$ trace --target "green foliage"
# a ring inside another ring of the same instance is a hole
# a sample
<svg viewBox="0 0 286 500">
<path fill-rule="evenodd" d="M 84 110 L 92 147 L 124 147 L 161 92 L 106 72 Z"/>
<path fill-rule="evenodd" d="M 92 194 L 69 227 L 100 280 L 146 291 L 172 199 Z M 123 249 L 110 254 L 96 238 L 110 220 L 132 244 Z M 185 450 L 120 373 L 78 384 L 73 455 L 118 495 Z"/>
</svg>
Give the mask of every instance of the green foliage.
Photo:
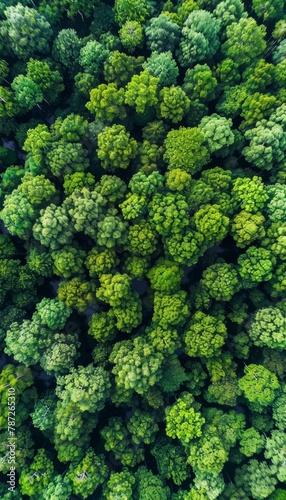
<svg viewBox="0 0 286 500">
<path fill-rule="evenodd" d="M 109 394 L 109 389 L 111 385 L 109 379 L 109 374 L 101 367 L 96 367 L 92 364 L 85 367 L 81 366 L 71 369 L 67 375 L 58 377 L 57 382 L 56 395 L 66 404 L 72 403 L 76 404 L 81 411 L 88 411 L 92 412 L 99 411 L 104 407 L 104 403 Z"/>
<path fill-rule="evenodd" d="M 188 466 L 186 462 L 186 456 L 184 452 L 182 447 L 178 445 L 171 442 L 165 438 L 159 438 L 153 446 L 152 445 L 151 452 L 154 457 L 155 457 L 157 466 L 159 472 L 162 477 L 168 479 L 172 479 L 175 484 L 180 486 L 185 479 L 187 479 L 188 473 Z"/>
<path fill-rule="evenodd" d="M 178 67 L 175 60 L 172 55 L 172 53 L 169 49 L 169 51 L 159 52 L 152 52 L 151 56 L 146 60 L 148 61 L 142 65 L 147 70 L 150 75 L 155 77 L 159 79 L 159 83 L 164 87 L 169 87 L 176 84 L 177 76 L 178 78 L 179 72 Z"/>
<path fill-rule="evenodd" d="M 133 486 L 135 482 L 135 478 L 128 470 L 120 472 L 113 472 L 107 482 L 105 487 L 103 491 L 104 498 L 108 500 L 113 500 L 116 496 L 122 500 L 127 499 L 132 497 Z"/>
<path fill-rule="evenodd" d="M 127 21 L 137 21 L 139 24 L 145 20 L 148 13 L 147 6 L 147 1 L 145 0 L 141 2 L 139 0 L 135 0 L 133 3 L 132 0 L 115 0 L 115 6 L 114 4 L 115 14 L 115 19 L 117 23 L 121 26 Z"/>
<path fill-rule="evenodd" d="M 111 121 L 117 117 L 124 118 L 126 115 L 125 109 L 123 105 L 124 101 L 124 91 L 122 88 L 118 89 L 114 83 L 107 84 L 109 85 L 103 84 L 99 85 L 98 87 L 91 90 L 90 95 L 90 101 L 86 105 L 87 109 L 91 112 L 95 114 L 96 120 L 101 121 Z"/>
<path fill-rule="evenodd" d="M 282 0 L 244 2 L 240 0 L 118 0 L 114 2 L 79 0 L 1 0 L 0 5 L 0 128 L 2 140 L 0 147 L 0 307 L 0 344 L 3 352 L 0 379 L 0 478 L 9 472 L 10 437 L 16 436 L 16 489 L 0 486 L 2 500 L 67 500 L 77 498 L 136 500 L 252 500 L 284 498 L 286 473 L 285 441 L 286 195 L 286 59 L 286 27 Z"/>
<path fill-rule="evenodd" d="M 245 288 L 251 288 L 255 286 L 259 283 L 263 281 L 267 281 L 271 279 L 272 275 L 273 268 L 276 263 L 276 258 L 272 256 L 270 251 L 263 248 L 259 248 L 252 246 L 247 249 L 245 253 L 240 255 L 238 259 L 238 271 L 243 281 Z"/>
<path fill-rule="evenodd" d="M 263 449 L 265 442 L 265 438 L 259 434 L 259 432 L 252 427 L 250 427 L 243 432 L 242 437 L 240 441 L 240 448 L 239 448 L 241 452 L 242 453 L 248 457 L 253 456 L 254 454 L 258 453 Z"/>
<path fill-rule="evenodd" d="M 3 26 L 4 34 L 7 45 L 15 56 L 25 61 L 27 60 L 36 53 L 49 53 L 49 44 L 52 34 L 52 30 L 50 25 L 45 18 L 39 14 L 36 9 L 24 6 L 19 3 L 17 5 L 8 7 L 3 11 L 6 18 Z"/>
<path fill-rule="evenodd" d="M 25 467 L 22 471 L 19 479 L 19 483 L 21 488 L 21 492 L 25 495 L 27 495 L 33 500 L 39 497 L 43 491 L 49 484 L 53 476 L 54 468 L 53 463 L 46 451 L 42 448 L 40 448 L 35 456 L 33 461 L 30 467 Z"/>
<path fill-rule="evenodd" d="M 143 43 L 143 29 L 141 25 L 138 21 L 134 20 L 127 20 L 122 26 L 119 32 L 119 36 L 122 44 L 125 49 L 131 54 L 137 49 L 142 47 Z"/>
<path fill-rule="evenodd" d="M 161 52 L 170 51 L 173 53 L 174 49 L 179 41 L 180 29 L 177 23 L 172 21 L 168 16 L 162 13 L 161 15 L 156 18 L 152 18 L 149 23 L 145 30 L 147 41 L 147 46 L 153 52 Z"/>
<path fill-rule="evenodd" d="M 182 31 L 182 36 L 178 52 L 178 60 L 183 67 L 187 67 L 210 58 L 217 52 L 219 45 L 219 40 L 218 36 L 220 28 L 220 23 L 211 13 L 204 10 L 195 10 L 189 14 L 189 15 L 184 23 Z"/>
<path fill-rule="evenodd" d="M 173 129 L 168 133 L 164 143 L 166 150 L 164 157 L 165 160 L 168 164 L 168 169 L 180 168 L 188 173 L 193 174 L 197 172 L 209 162 L 209 153 L 205 145 L 205 138 L 202 132 L 196 127 L 193 128 L 181 127 L 177 130 Z"/>
<path fill-rule="evenodd" d="M 200 412 L 196 411 L 197 408 L 193 398 L 190 393 L 183 393 L 173 406 L 165 408 L 166 420 L 166 435 L 174 439 L 178 438 L 184 446 L 188 445 L 190 441 L 198 437 L 202 436 L 202 426 L 206 420 L 201 417 Z"/>
<path fill-rule="evenodd" d="M 210 295 L 213 299 L 220 300 L 229 301 L 236 292 L 239 291 L 241 285 L 238 278 L 238 274 L 236 270 L 232 264 L 222 263 L 217 263 L 207 268 L 203 273 L 203 278 L 201 281 L 202 285 L 207 288 Z"/>
<path fill-rule="evenodd" d="M 96 287 L 94 282 L 90 281 L 84 281 L 80 278 L 76 277 L 69 280 L 62 281 L 59 285 L 57 294 L 60 301 L 62 301 L 66 306 L 74 308 L 80 312 L 84 312 L 89 306 L 95 303 L 95 293 Z"/>
<path fill-rule="evenodd" d="M 79 69 L 79 64 L 80 50 L 82 46 L 82 42 L 78 37 L 76 31 L 73 29 L 69 28 L 60 30 L 57 36 L 54 41 L 52 51 L 53 56 L 55 60 L 59 62 L 67 69 L 73 73 L 76 73 Z"/>
<path fill-rule="evenodd" d="M 264 25 L 258 25 L 256 21 L 253 18 L 250 17 L 246 18 L 241 18 L 240 20 L 229 25 L 226 30 L 227 40 L 222 46 L 222 52 L 226 57 L 231 59 L 240 66 L 248 64 L 254 60 L 258 56 L 262 54 L 266 47 L 266 43 L 264 39 L 266 33 L 266 29 Z"/>
<path fill-rule="evenodd" d="M 270 405 L 274 400 L 277 395 L 277 392 L 280 387 L 277 376 L 261 365 L 253 364 L 248 364 L 244 370 L 244 376 L 239 381 L 239 386 L 242 391 L 254 410 L 258 411 L 262 411 L 264 406 Z"/>
<path fill-rule="evenodd" d="M 177 86 L 173 85 L 170 87 L 164 87 L 160 92 L 160 104 L 159 113 L 160 117 L 170 121 L 174 123 L 177 123 L 181 121 L 188 111 L 190 106 L 190 102 L 189 99 L 183 90 Z"/>
<path fill-rule="evenodd" d="M 236 471 L 235 482 L 236 486 L 242 487 L 244 491 L 247 495 L 252 495 L 253 498 L 258 500 L 266 498 L 274 491 L 277 481 L 274 476 L 273 467 L 269 467 L 265 461 L 259 462 L 255 459 L 253 459 Z"/>
<path fill-rule="evenodd" d="M 127 169 L 132 159 L 135 158 L 137 150 L 137 143 L 135 139 L 130 137 L 130 134 L 123 125 L 113 125 L 110 127 L 105 127 L 98 137 L 98 148 L 97 153 L 103 168 L 108 171 L 113 172 L 118 168 Z"/>
<path fill-rule="evenodd" d="M 286 339 L 284 339 L 285 326 L 284 325 L 286 320 L 280 309 L 273 307 L 268 307 L 257 310 L 253 319 L 249 326 L 249 335 L 255 345 L 263 347 L 266 346 L 274 349 L 283 350 L 285 347 L 285 343 Z"/>
<path fill-rule="evenodd" d="M 83 498 L 87 498 L 94 493 L 94 492 L 105 480 L 108 474 L 108 469 L 104 462 L 104 458 L 103 455 L 96 455 L 93 450 L 94 449 L 89 448 L 83 459 L 80 462 L 71 464 L 67 476 L 71 480 L 73 487 L 74 494 L 80 494 Z"/>
<path fill-rule="evenodd" d="M 57 100 L 60 93 L 64 90 L 63 79 L 59 71 L 58 70 L 54 70 L 50 62 L 41 61 L 31 58 L 27 64 L 27 78 L 31 79 L 34 83 L 38 85 L 44 96 L 50 103 L 55 103 Z"/>
<path fill-rule="evenodd" d="M 241 210 L 233 219 L 231 229 L 231 233 L 238 247 L 243 248 L 254 242 L 257 239 L 263 238 L 265 234 L 264 224 L 265 220 L 264 216 L 260 213 L 253 214 L 245 210 Z"/>
<path fill-rule="evenodd" d="M 207 147 L 210 153 L 219 153 L 221 149 L 226 147 L 232 145 L 234 141 L 234 135 L 231 129 L 232 121 L 216 114 L 214 114 L 209 117 L 204 117 L 201 121 L 199 125 L 200 129 L 204 135 L 207 143 Z"/>
<path fill-rule="evenodd" d="M 210 67 L 206 64 L 196 64 L 193 69 L 188 68 L 185 74 L 183 88 L 186 93 L 191 101 L 195 101 L 206 102 L 211 100 L 215 97 L 215 93 L 217 86 L 217 81 L 212 72 Z"/>
<path fill-rule="evenodd" d="M 40 318 L 41 324 L 45 325 L 54 330 L 62 330 L 66 322 L 72 311 L 71 308 L 65 306 L 63 303 L 56 299 L 51 299 L 45 298 L 40 302 L 38 303 L 36 308 Z"/>
<path fill-rule="evenodd" d="M 115 376 L 115 382 L 119 389 L 128 390 L 133 389 L 139 394 L 143 394 L 159 380 L 161 375 L 161 364 L 163 359 L 163 355 L 155 351 L 155 349 L 149 344 L 145 342 L 143 338 L 138 337 L 131 341 L 122 341 L 115 344 L 109 359 L 114 365 L 112 372 Z"/>
<path fill-rule="evenodd" d="M 143 57 L 136 58 L 132 56 L 129 56 L 122 52 L 116 50 L 110 54 L 108 58 L 104 63 L 104 76 L 105 80 L 109 83 L 115 83 L 120 87 L 124 86 L 131 80 L 132 76 L 138 72 L 142 69 Z"/>
<path fill-rule="evenodd" d="M 170 491 L 168 487 L 164 485 L 164 484 L 160 477 L 155 475 L 145 467 L 141 466 L 136 472 L 137 487 L 136 490 L 136 498 L 144 500 L 148 500 L 149 497 L 155 500 L 167 500 L 170 496 Z"/>
<path fill-rule="evenodd" d="M 82 172 L 86 170 L 89 165 L 89 161 L 86 157 L 88 152 L 83 148 L 81 144 L 76 142 L 54 142 L 50 150 L 47 154 L 47 162 L 50 169 L 53 175 L 57 177 L 61 177 L 67 174 L 71 174 L 75 172 Z"/>
<path fill-rule="evenodd" d="M 197 357 L 197 356 L 209 358 L 220 354 L 221 348 L 224 344 L 227 333 L 226 328 L 220 316 L 212 316 L 199 311 L 197 311 L 193 316 L 190 324 L 185 333 L 185 337 L 184 338 L 186 347 L 186 351 L 189 356 Z"/>
<path fill-rule="evenodd" d="M 235 201 L 239 203 L 241 208 L 246 211 L 252 213 L 256 213 L 263 209 L 267 200 L 270 199 L 268 195 L 261 177 L 255 176 L 251 179 L 247 177 L 244 178 L 238 177 L 234 182 L 232 193 Z"/>
<path fill-rule="evenodd" d="M 40 216 L 35 223 L 33 227 L 33 235 L 35 240 L 39 240 L 41 244 L 48 247 L 52 250 L 58 249 L 61 245 L 68 244 L 72 241 L 73 229 L 65 207 L 50 204 L 47 208 L 40 211 Z"/>
</svg>

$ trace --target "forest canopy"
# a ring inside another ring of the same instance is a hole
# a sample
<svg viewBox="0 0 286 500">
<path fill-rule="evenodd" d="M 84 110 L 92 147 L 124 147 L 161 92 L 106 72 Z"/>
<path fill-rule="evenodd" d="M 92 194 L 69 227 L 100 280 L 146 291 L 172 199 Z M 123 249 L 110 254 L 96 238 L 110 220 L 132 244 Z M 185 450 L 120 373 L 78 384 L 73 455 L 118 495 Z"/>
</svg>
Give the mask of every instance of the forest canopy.
<svg viewBox="0 0 286 500">
<path fill-rule="evenodd" d="M 286 152 L 286 5 L 284 0 L 53 0 L 0 0 L 0 347 L 0 496 L 2 500 L 286 500 Z"/>
</svg>

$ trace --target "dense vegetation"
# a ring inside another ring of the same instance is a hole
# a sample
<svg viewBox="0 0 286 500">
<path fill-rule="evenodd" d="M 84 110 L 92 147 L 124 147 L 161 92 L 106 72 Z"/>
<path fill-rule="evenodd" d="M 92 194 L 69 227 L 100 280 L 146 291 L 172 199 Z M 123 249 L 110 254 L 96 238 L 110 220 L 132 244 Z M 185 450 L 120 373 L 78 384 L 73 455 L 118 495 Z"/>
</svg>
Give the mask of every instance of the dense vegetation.
<svg viewBox="0 0 286 500">
<path fill-rule="evenodd" d="M 94 0 L 0 0 L 0 128 L 1 132 L 0 237 L 0 340 L 2 350 L 0 432 L 0 499 L 65 500 L 71 499 L 120 500 L 286 500 L 286 458 L 286 100 L 286 23 L 284 0 L 172 0 Z M 17 488 L 9 491 L 6 477 L 9 470 L 8 394 L 15 388 Z"/>
</svg>

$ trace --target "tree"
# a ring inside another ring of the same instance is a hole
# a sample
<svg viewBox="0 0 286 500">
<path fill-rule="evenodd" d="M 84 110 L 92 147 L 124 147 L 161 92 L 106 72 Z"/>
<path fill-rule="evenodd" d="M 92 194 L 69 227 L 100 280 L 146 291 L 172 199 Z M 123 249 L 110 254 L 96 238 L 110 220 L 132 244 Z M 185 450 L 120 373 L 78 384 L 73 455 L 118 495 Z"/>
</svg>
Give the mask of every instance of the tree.
<svg viewBox="0 0 286 500">
<path fill-rule="evenodd" d="M 251 460 L 240 468 L 236 469 L 235 480 L 235 485 L 242 488 L 247 495 L 252 495 L 253 498 L 257 500 L 268 498 L 269 496 L 275 489 L 277 482 L 276 478 L 274 477 L 274 473 L 273 466 L 269 467 L 265 461 L 259 461 L 255 459 L 251 459 Z"/>
<path fill-rule="evenodd" d="M 124 181 L 118 177 L 114 175 L 102 175 L 99 182 L 97 182 L 95 187 L 95 191 L 101 194 L 104 198 L 108 200 L 109 204 L 117 204 L 123 201 L 127 190 L 127 187 Z"/>
<path fill-rule="evenodd" d="M 218 84 L 217 80 L 213 75 L 211 68 L 206 64 L 197 64 L 192 68 L 188 68 L 185 74 L 184 79 L 183 89 L 186 93 L 191 101 L 207 102 L 215 98 L 216 91 Z"/>
<path fill-rule="evenodd" d="M 217 316 L 206 314 L 198 310 L 193 316 L 189 326 L 186 331 L 184 337 L 186 348 L 185 347 L 186 353 L 190 356 L 195 357 L 199 356 L 209 358 L 213 356 L 220 355 L 221 348 L 224 344 L 227 333 L 226 327 L 222 320 L 222 316 L 218 314 Z"/>
<path fill-rule="evenodd" d="M 263 407 L 270 405 L 276 397 L 280 386 L 277 376 L 261 365 L 253 364 L 248 364 L 244 370 L 244 376 L 239 379 L 239 387 L 243 392 L 250 404 L 252 409 L 259 412 L 263 411 Z"/>
<path fill-rule="evenodd" d="M 97 313 L 93 314 L 89 323 L 89 328 L 88 333 L 93 337 L 99 342 L 105 342 L 113 340 L 115 338 L 117 331 L 115 323 L 116 323 L 116 318 L 112 307 L 109 311 L 105 312 L 104 311 Z"/>
<path fill-rule="evenodd" d="M 248 64 L 254 60 L 258 56 L 262 54 L 266 47 L 266 43 L 264 39 L 266 33 L 266 29 L 264 25 L 258 25 L 254 19 L 249 17 L 250 18 L 241 18 L 240 20 L 229 25 L 226 30 L 227 40 L 222 46 L 222 52 L 226 57 L 231 59 L 240 66 Z"/>
<path fill-rule="evenodd" d="M 220 151 L 233 144 L 235 139 L 234 135 L 231 129 L 232 120 L 218 115 L 215 113 L 210 116 L 206 117 L 202 119 L 198 127 L 202 132 L 204 134 L 207 145 L 208 150 L 210 154 L 216 153 L 219 157 Z"/>
<path fill-rule="evenodd" d="M 238 278 L 238 274 L 235 268 L 232 264 L 222 263 L 217 263 L 205 269 L 203 273 L 203 277 L 201 283 L 208 291 L 211 297 L 217 300 L 230 300 L 235 293 L 239 291 L 241 285 Z"/>
<path fill-rule="evenodd" d="M 124 470 L 121 472 L 113 472 L 104 487 L 103 492 L 104 497 L 108 500 L 112 500 L 117 497 L 121 500 L 129 499 L 127 498 L 132 498 L 133 491 L 133 487 L 135 482 L 135 477 L 128 470 Z"/>
<path fill-rule="evenodd" d="M 108 419 L 108 425 L 103 428 L 100 433 L 104 440 L 104 447 L 107 451 L 111 451 L 114 453 L 115 459 L 120 461 L 123 466 L 129 466 L 133 467 L 139 463 L 144 459 L 144 453 L 143 448 L 133 443 L 130 438 L 130 435 L 121 417 L 112 417 Z"/>
<path fill-rule="evenodd" d="M 67 174 L 64 176 L 64 180 L 63 185 L 65 195 L 68 196 L 72 194 L 77 189 L 81 191 L 84 187 L 88 188 L 89 190 L 93 190 L 95 186 L 95 179 L 93 175 L 89 172 L 88 173 L 80 172 L 76 172 L 72 174 Z"/>
<path fill-rule="evenodd" d="M 165 259 L 161 257 L 155 263 L 149 271 L 148 270 L 147 276 L 150 280 L 151 286 L 154 290 L 164 293 L 173 293 L 178 291 L 180 286 L 181 280 L 183 276 L 183 269 L 178 264 L 171 261 L 172 260 Z"/>
<path fill-rule="evenodd" d="M 266 192 L 268 196 L 269 201 L 267 205 L 267 213 L 270 220 L 275 223 L 276 222 L 280 224 L 286 222 L 286 213 L 284 209 L 283 201 L 286 193 L 285 186 L 279 183 L 274 184 L 267 187 Z"/>
<path fill-rule="evenodd" d="M 60 123 L 59 131 L 64 142 L 65 141 L 75 143 L 86 140 L 88 136 L 88 121 L 81 116 L 77 114 L 72 113 L 67 115 L 64 120 Z"/>
<path fill-rule="evenodd" d="M 105 302 L 112 306 L 120 306 L 123 299 L 127 299 L 131 293 L 131 278 L 126 274 L 115 273 L 115 275 L 109 274 L 104 274 L 100 276 L 100 286 L 97 290 L 96 295 L 100 300 Z"/>
<path fill-rule="evenodd" d="M 280 18 L 283 16 L 283 9 L 284 5 L 282 1 L 280 0 L 269 0 L 263 5 L 260 4 L 258 0 L 252 0 L 252 5 L 255 12 L 258 17 L 263 19 L 264 22 L 276 20 Z"/>
<path fill-rule="evenodd" d="M 126 85 L 131 79 L 134 74 L 139 73 L 142 68 L 142 64 L 144 61 L 143 57 L 140 56 L 136 58 L 132 56 L 129 56 L 123 53 L 116 50 L 110 54 L 108 58 L 104 63 L 104 76 L 105 80 L 109 83 L 115 83 L 118 87 L 122 87 Z"/>
<path fill-rule="evenodd" d="M 187 458 L 182 446 L 176 444 L 165 438 L 158 438 L 151 448 L 151 454 L 155 457 L 158 470 L 160 476 L 167 479 L 171 479 L 176 485 L 180 486 L 188 476 L 189 472 L 187 463 L 186 462 Z"/>
<path fill-rule="evenodd" d="M 61 302 L 57 299 L 52 299 L 44 298 L 38 303 L 36 307 L 41 323 L 45 325 L 54 330 L 61 330 L 63 329 L 67 319 L 71 315 L 72 309 L 66 306 Z"/>
<path fill-rule="evenodd" d="M 137 143 L 135 139 L 130 137 L 130 134 L 123 125 L 113 125 L 109 127 L 105 127 L 103 131 L 98 136 L 98 147 L 97 154 L 101 162 L 103 168 L 108 171 L 113 172 L 118 168 L 127 169 L 131 161 L 135 158 L 137 151 Z"/>
<path fill-rule="evenodd" d="M 127 20 L 136 21 L 140 23 L 144 21 L 148 14 L 147 2 L 145 1 L 141 2 L 138 0 L 132 3 L 132 0 L 115 0 L 115 6 L 114 4 L 115 14 L 115 19 L 119 26 L 122 26 Z"/>
<path fill-rule="evenodd" d="M 8 46 L 15 56 L 25 61 L 38 52 L 44 54 L 49 52 L 49 44 L 53 31 L 48 21 L 35 9 L 24 6 L 19 3 L 17 5 L 8 7 L 3 11 L 6 18 L 3 25 L 6 41 Z"/>
<path fill-rule="evenodd" d="M 149 22 L 145 29 L 146 39 L 147 46 L 152 53 L 156 52 L 160 52 L 171 51 L 172 54 L 176 46 L 178 45 L 180 33 L 180 28 L 177 23 L 171 20 L 170 17 L 164 14 L 160 14 L 160 16 L 152 18 Z"/>
<path fill-rule="evenodd" d="M 265 438 L 259 434 L 259 432 L 252 427 L 250 427 L 244 431 L 240 440 L 240 445 L 239 449 L 245 456 L 249 457 L 261 452 L 265 445 Z"/>
<path fill-rule="evenodd" d="M 264 208 L 266 202 L 269 198 L 263 182 L 261 177 L 253 176 L 251 180 L 248 176 L 244 178 L 239 177 L 234 181 L 232 193 L 234 200 L 239 203 L 241 208 L 246 211 L 252 213 L 256 213 L 260 211 Z"/>
<path fill-rule="evenodd" d="M 170 491 L 168 487 L 169 486 L 165 486 L 162 480 L 159 476 L 155 475 L 144 466 L 142 466 L 135 472 L 136 482 L 136 499 L 146 500 L 149 498 L 156 500 L 167 500 L 170 496 Z"/>
<path fill-rule="evenodd" d="M 31 79 L 34 83 L 38 85 L 45 99 L 52 104 L 57 102 L 59 95 L 64 89 L 63 79 L 59 71 L 53 68 L 51 63 L 45 61 L 41 61 L 31 58 L 27 64 L 27 78 Z"/>
<path fill-rule="evenodd" d="M 153 254 L 156 249 L 158 238 L 157 234 L 154 232 L 151 224 L 145 220 L 142 220 L 135 224 L 129 227 L 128 236 L 126 247 L 132 254 L 140 256 L 140 255 L 145 256 Z"/>
<path fill-rule="evenodd" d="M 107 248 L 102 251 L 100 251 L 94 247 L 88 254 L 85 263 L 85 265 L 87 268 L 91 277 L 99 276 L 103 274 L 114 273 L 116 266 L 119 262 L 114 249 L 109 249 Z"/>
<path fill-rule="evenodd" d="M 265 228 L 264 230 L 265 217 L 260 213 L 253 214 L 245 210 L 241 210 L 233 219 L 231 229 L 231 234 L 236 243 L 237 247 L 244 248 L 253 243 L 257 239 L 262 239 L 265 235 Z"/>
<path fill-rule="evenodd" d="M 144 37 L 143 33 L 143 29 L 141 25 L 138 21 L 134 20 L 127 20 L 122 26 L 119 32 L 119 36 L 122 44 L 125 49 L 131 54 L 138 48 L 142 48 Z"/>
<path fill-rule="evenodd" d="M 152 415 L 145 411 L 136 410 L 133 414 L 127 424 L 127 430 L 131 433 L 133 442 L 138 445 L 142 443 L 149 444 L 153 443 L 155 440 L 155 436 L 159 429 L 158 425 Z"/>
<path fill-rule="evenodd" d="M 177 130 L 173 129 L 168 133 L 164 143 L 166 150 L 164 156 L 165 161 L 168 163 L 168 169 L 171 170 L 175 168 L 180 168 L 188 173 L 193 174 L 201 170 L 201 168 L 207 164 L 210 159 L 208 151 L 205 145 L 205 137 L 201 131 L 196 127 L 193 128 L 181 127 Z"/>
<path fill-rule="evenodd" d="M 139 394 L 143 394 L 161 378 L 161 366 L 163 359 L 163 355 L 155 351 L 156 350 L 141 337 L 137 337 L 132 341 L 122 341 L 115 344 L 109 359 L 114 365 L 112 372 L 115 376 L 116 385 L 119 389 L 128 390 L 133 389 Z"/>
<path fill-rule="evenodd" d="M 221 28 L 224 29 L 228 26 L 234 22 L 238 22 L 242 18 L 248 17 L 244 9 L 244 3 L 239 0 L 225 0 L 219 2 L 213 12 L 214 16 L 219 20 L 221 24 Z"/>
<path fill-rule="evenodd" d="M 250 288 L 254 287 L 259 283 L 263 281 L 269 281 L 272 277 L 272 272 L 274 267 L 276 263 L 276 258 L 272 255 L 270 251 L 263 248 L 259 248 L 252 246 L 247 249 L 245 253 L 240 255 L 237 261 L 238 263 L 238 271 L 243 281 L 243 286 L 246 288 Z"/>
<path fill-rule="evenodd" d="M 43 500 L 52 500 L 56 498 L 60 498 L 63 500 L 69 500 L 72 493 L 72 484 L 69 478 L 66 475 L 64 478 L 60 475 L 56 475 L 43 492 Z"/>
<path fill-rule="evenodd" d="M 25 467 L 21 472 L 19 480 L 21 491 L 24 495 L 28 495 L 33 500 L 40 497 L 39 496 L 43 493 L 44 489 L 48 486 L 53 477 L 54 469 L 53 463 L 46 451 L 41 447 L 37 452 L 32 463 L 29 467 Z"/>
<path fill-rule="evenodd" d="M 47 154 L 47 163 L 52 174 L 57 177 L 62 177 L 67 174 L 71 174 L 75 172 L 82 172 L 86 170 L 89 165 L 89 161 L 87 157 L 87 151 L 80 143 L 74 142 L 66 142 L 62 141 L 53 143 L 50 149 Z"/>
<path fill-rule="evenodd" d="M 269 347 L 273 349 L 283 350 L 286 344 L 285 333 L 285 325 L 286 319 L 280 310 L 274 307 L 268 307 L 257 310 L 253 318 L 248 327 L 249 335 L 255 345 L 262 347 L 265 346 Z"/>
<path fill-rule="evenodd" d="M 35 105 L 43 100 L 43 95 L 41 90 L 39 86 L 31 79 L 27 77 L 22 75 L 17 75 L 19 76 L 15 77 L 10 87 L 15 91 L 15 100 L 24 111 L 30 111 Z"/>
<path fill-rule="evenodd" d="M 76 277 L 69 280 L 62 281 L 59 285 L 57 294 L 60 301 L 61 301 L 67 306 L 74 308 L 80 312 L 84 312 L 90 306 L 95 303 L 95 294 L 96 286 L 94 282 L 90 281 L 85 281 L 78 277 Z"/>
<path fill-rule="evenodd" d="M 61 206 L 57 206 L 52 203 L 45 209 L 40 210 L 40 216 L 35 223 L 33 227 L 33 235 L 35 240 L 39 240 L 42 245 L 50 247 L 51 250 L 57 250 L 61 245 L 70 244 L 74 232 L 66 207 Z"/>
<path fill-rule="evenodd" d="M 142 66 L 153 76 L 159 79 L 159 83 L 164 87 L 171 87 L 172 85 L 176 85 L 177 78 L 179 74 L 178 67 L 175 60 L 172 55 L 172 53 L 169 49 L 169 51 L 159 52 L 152 52 L 151 56 L 147 60 Z"/>
<path fill-rule="evenodd" d="M 108 473 L 108 469 L 104 462 L 104 456 L 95 454 L 92 448 L 89 448 L 86 453 L 83 459 L 80 461 L 75 462 L 70 465 L 67 475 L 71 481 L 73 486 L 73 492 L 80 495 L 84 498 L 88 498 L 104 481 L 107 477 Z"/>
<path fill-rule="evenodd" d="M 81 231 L 91 238 L 96 239 L 98 232 L 97 224 L 104 218 L 103 208 L 106 202 L 100 193 L 93 191 L 89 191 L 85 186 L 81 191 L 75 190 L 70 197 L 65 200 L 66 204 L 62 210 L 66 212 L 70 219 L 74 227 L 74 229 L 70 227 L 70 232 L 76 231 L 79 232 Z M 70 241 L 66 241 L 63 243 L 70 243 Z"/>
<path fill-rule="evenodd" d="M 206 494 L 208 499 L 212 499 L 219 498 L 220 494 L 223 492 L 225 485 L 223 478 L 221 474 L 215 476 L 211 473 L 199 471 L 197 471 L 195 476 L 194 483 L 199 492 L 206 492 Z"/>
<path fill-rule="evenodd" d="M 176 293 L 170 294 L 169 295 L 159 292 L 155 292 L 154 299 L 154 311 L 152 319 L 155 323 L 156 322 L 164 328 L 167 328 L 171 326 L 183 326 L 185 323 L 189 315 L 189 309 L 188 305 L 186 301 L 186 293 L 184 290 L 180 290 Z"/>
<path fill-rule="evenodd" d="M 182 194 L 189 194 L 189 190 L 193 183 L 191 177 L 191 175 L 184 171 L 178 168 L 179 169 L 174 169 L 170 171 L 165 174 L 166 181 L 166 185 L 170 191 L 175 191 L 182 192 Z"/>
<path fill-rule="evenodd" d="M 157 94 L 159 79 L 153 76 L 146 70 L 144 70 L 138 76 L 137 74 L 132 77 L 130 82 L 127 84 L 125 94 L 125 103 L 132 107 L 135 107 L 136 113 L 143 113 L 149 108 L 157 104 L 158 100 Z"/>
<path fill-rule="evenodd" d="M 230 222 L 229 218 L 222 214 L 220 206 L 215 204 L 211 205 L 208 204 L 203 206 L 195 213 L 193 218 L 195 226 L 198 232 L 202 234 L 209 247 L 217 244 L 221 242 L 227 234 Z"/>
<path fill-rule="evenodd" d="M 110 55 L 110 51 L 104 47 L 101 43 L 95 40 L 91 40 L 86 43 L 80 50 L 80 54 L 79 61 L 80 65 L 84 68 L 84 71 L 98 77 L 102 74 L 103 68 L 104 63 Z"/>
<path fill-rule="evenodd" d="M 165 408 L 166 420 L 166 435 L 174 439 L 177 438 L 182 442 L 183 446 L 188 446 L 190 441 L 198 437 L 202 436 L 202 426 L 205 422 L 205 419 L 201 417 L 201 413 L 198 411 L 198 406 L 194 401 L 193 397 L 188 393 L 183 393 L 173 406 Z"/>
<path fill-rule="evenodd" d="M 117 245 L 118 246 L 122 245 L 126 243 L 127 237 L 127 223 L 119 216 L 115 216 L 106 216 L 103 220 L 98 223 L 98 230 L 97 241 L 99 245 L 104 246 L 110 249 Z"/>
<path fill-rule="evenodd" d="M 121 120 L 123 118 L 127 115 L 123 105 L 124 101 L 124 92 L 123 88 L 117 89 L 116 83 L 109 83 L 108 85 L 102 84 L 97 87 L 92 89 L 90 93 L 90 101 L 86 105 L 87 109 L 94 114 L 97 121 L 112 121 L 119 116 Z"/>
<path fill-rule="evenodd" d="M 219 47 L 219 40 L 218 36 L 220 28 L 220 23 L 211 13 L 204 10 L 195 10 L 189 14 L 189 15 L 184 23 L 182 31 L 182 36 L 179 48 L 177 52 L 180 64 L 184 67 L 192 66 L 196 63 L 210 59 L 217 51 Z"/>
<path fill-rule="evenodd" d="M 210 473 L 214 476 L 217 476 L 221 471 L 228 457 L 228 452 L 224 447 L 222 442 L 220 438 L 215 435 L 203 435 L 199 440 L 195 441 L 189 446 L 188 455 L 188 462 L 194 469 L 199 471 L 203 473 Z"/>
<path fill-rule="evenodd" d="M 69 28 L 60 30 L 58 34 L 53 43 L 52 54 L 55 60 L 61 63 L 64 67 L 73 74 L 76 74 L 80 68 L 79 64 L 80 50 L 82 46 L 82 42 L 78 37 L 76 31 L 73 29 Z"/>
<path fill-rule="evenodd" d="M 188 111 L 190 106 L 190 102 L 189 99 L 183 90 L 177 86 L 173 85 L 170 87 L 164 87 L 160 92 L 160 101 L 158 106 L 160 118 L 163 118 L 172 122 L 177 123 L 181 121 Z"/>
<path fill-rule="evenodd" d="M 109 390 L 111 386 L 108 373 L 101 367 L 96 367 L 92 364 L 90 364 L 85 367 L 81 366 L 71 369 L 67 375 L 64 375 L 57 378 L 57 384 L 56 393 L 61 400 L 66 404 L 72 403 L 76 404 L 81 411 L 86 411 L 93 412 L 100 411 L 104 406 L 105 401 L 109 394 Z"/>
</svg>

